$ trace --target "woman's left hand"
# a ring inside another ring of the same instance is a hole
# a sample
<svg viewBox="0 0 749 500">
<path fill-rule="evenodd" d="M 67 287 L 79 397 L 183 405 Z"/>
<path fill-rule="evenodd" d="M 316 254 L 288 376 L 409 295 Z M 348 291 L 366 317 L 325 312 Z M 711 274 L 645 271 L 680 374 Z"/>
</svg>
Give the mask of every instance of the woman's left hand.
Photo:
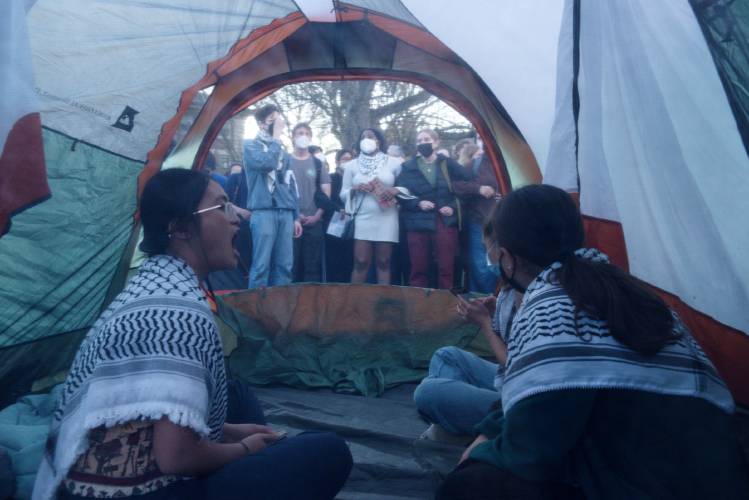
<svg viewBox="0 0 749 500">
<path fill-rule="evenodd" d="M 458 314 L 465 320 L 480 326 L 487 322 L 491 323 L 491 315 L 487 307 L 485 306 L 483 298 L 474 299 L 469 302 L 458 295 L 457 300 L 458 300 L 457 309 Z"/>
<path fill-rule="evenodd" d="M 439 213 L 444 216 L 448 217 L 453 215 L 454 212 L 452 208 L 448 206 L 446 206 L 439 209 Z"/>
</svg>

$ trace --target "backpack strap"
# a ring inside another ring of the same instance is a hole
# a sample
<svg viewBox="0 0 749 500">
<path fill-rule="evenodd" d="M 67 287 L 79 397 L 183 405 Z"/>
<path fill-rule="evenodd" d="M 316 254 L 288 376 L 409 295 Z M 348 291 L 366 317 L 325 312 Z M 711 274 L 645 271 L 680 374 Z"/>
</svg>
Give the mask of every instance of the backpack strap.
<svg viewBox="0 0 749 500">
<path fill-rule="evenodd" d="M 442 174 L 446 181 L 448 186 L 449 191 L 454 197 L 456 204 L 456 212 L 458 223 L 458 230 L 462 229 L 462 214 L 460 201 L 453 191 L 452 184 L 449 174 L 447 163 L 447 158 L 442 157 L 439 163 Z"/>
</svg>

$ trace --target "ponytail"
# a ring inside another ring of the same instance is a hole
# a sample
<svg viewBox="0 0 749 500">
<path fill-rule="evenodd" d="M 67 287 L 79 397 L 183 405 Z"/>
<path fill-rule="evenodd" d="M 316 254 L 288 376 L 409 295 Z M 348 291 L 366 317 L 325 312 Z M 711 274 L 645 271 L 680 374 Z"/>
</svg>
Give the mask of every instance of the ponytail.
<svg viewBox="0 0 749 500">
<path fill-rule="evenodd" d="M 645 355 L 655 354 L 664 346 L 677 340 L 680 336 L 674 330 L 674 319 L 670 310 L 661 298 L 647 288 L 644 283 L 617 267 L 605 262 L 595 262 L 572 255 L 556 273 L 561 285 L 577 309 L 585 312 L 598 319 L 605 321 L 613 337 L 622 344 Z"/>
<path fill-rule="evenodd" d="M 606 322 L 612 335 L 617 341 L 638 352 L 653 355 L 665 345 L 676 340 L 679 336 L 674 330 L 674 319 L 668 306 L 641 281 L 607 262 L 595 261 L 576 255 L 576 250 L 582 247 L 585 239 L 582 220 L 577 206 L 568 193 L 551 185 L 530 185 L 511 192 L 491 214 L 485 233 L 510 252 L 543 269 L 559 261 L 563 266 L 555 273 L 560 284 L 571 299 L 576 308 Z"/>
</svg>

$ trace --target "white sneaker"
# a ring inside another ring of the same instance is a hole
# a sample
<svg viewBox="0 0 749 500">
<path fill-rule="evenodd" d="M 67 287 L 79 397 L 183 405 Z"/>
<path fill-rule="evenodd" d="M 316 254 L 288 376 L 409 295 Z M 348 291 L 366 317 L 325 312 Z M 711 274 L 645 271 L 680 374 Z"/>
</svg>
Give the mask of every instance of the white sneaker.
<svg viewBox="0 0 749 500">
<path fill-rule="evenodd" d="M 442 443 L 457 445 L 466 445 L 471 441 L 471 437 L 466 435 L 458 435 L 450 433 L 438 424 L 432 424 L 421 434 L 420 439 L 429 440 Z"/>
</svg>

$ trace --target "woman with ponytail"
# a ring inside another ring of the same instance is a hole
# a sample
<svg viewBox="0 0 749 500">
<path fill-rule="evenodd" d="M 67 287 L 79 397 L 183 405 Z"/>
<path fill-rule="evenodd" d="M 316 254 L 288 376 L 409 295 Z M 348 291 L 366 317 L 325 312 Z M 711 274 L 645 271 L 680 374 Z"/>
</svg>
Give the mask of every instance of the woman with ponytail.
<svg viewBox="0 0 749 500">
<path fill-rule="evenodd" d="M 655 499 L 749 498 L 749 482 L 745 462 L 729 422 L 735 404 L 723 381 L 677 316 L 640 281 L 609 263 L 606 256 L 594 249 L 583 249 L 584 233 L 579 211 L 569 194 L 549 185 L 531 185 L 510 193 L 490 220 L 489 259 L 497 264 L 505 282 L 524 295 L 508 332 L 504 334 L 507 352 L 500 407 L 476 426 L 478 436 L 465 452 L 458 467 L 449 474 L 436 495 L 440 499 L 538 498 Z"/>
</svg>

